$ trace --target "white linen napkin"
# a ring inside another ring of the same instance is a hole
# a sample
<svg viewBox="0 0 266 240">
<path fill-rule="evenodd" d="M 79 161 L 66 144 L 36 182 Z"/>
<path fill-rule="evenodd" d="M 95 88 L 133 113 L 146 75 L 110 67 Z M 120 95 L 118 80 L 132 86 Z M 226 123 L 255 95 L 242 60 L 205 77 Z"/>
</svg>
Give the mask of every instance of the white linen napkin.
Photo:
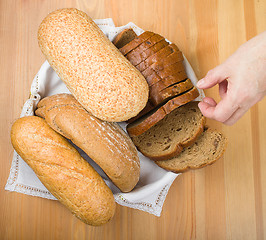
<svg viewBox="0 0 266 240">
<path fill-rule="evenodd" d="M 90 163 L 103 178 L 114 194 L 115 199 L 118 204 L 132 208 L 141 210 L 155 215 L 160 216 L 165 198 L 172 183 L 178 175 L 164 170 L 158 167 L 155 163 L 139 153 L 140 163 L 141 169 L 139 182 L 132 192 L 128 193 L 121 193 L 118 188 L 114 186 L 104 173 L 82 150 L 78 149 L 83 157 L 90 162 Z M 11 191 L 22 193 L 29 195 L 56 200 L 56 199 L 44 186 L 37 177 L 33 171 L 22 159 L 18 154 L 14 151 L 10 173 L 5 189 Z M 25 102 L 20 117 L 34 115 L 34 111 L 41 98 L 59 93 L 69 93 L 69 92 L 65 85 L 46 61 L 42 66 L 32 82 L 30 98 Z M 144 31 L 132 23 L 116 28 L 111 18 L 94 20 L 97 24 L 106 35 L 112 41 L 117 34 L 122 30 L 131 27 L 139 35 Z M 184 63 L 188 76 L 192 81 L 195 84 L 197 80 L 193 71 L 187 60 L 185 58 Z M 121 123 L 122 128 L 125 130 L 126 123 Z M 202 99 L 204 93 L 200 91 L 201 96 L 197 99 Z"/>
</svg>

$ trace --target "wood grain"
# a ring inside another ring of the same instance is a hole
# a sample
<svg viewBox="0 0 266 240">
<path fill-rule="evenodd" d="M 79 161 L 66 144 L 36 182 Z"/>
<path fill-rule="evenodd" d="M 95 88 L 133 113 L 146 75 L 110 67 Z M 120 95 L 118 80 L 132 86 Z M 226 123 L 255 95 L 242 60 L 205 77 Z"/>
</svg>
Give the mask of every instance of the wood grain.
<svg viewBox="0 0 266 240">
<path fill-rule="evenodd" d="M 185 0 L 137 0 L 133 1 L 113 0 L 65 0 L 52 1 L 0 0 L 0 47 L 1 51 L 0 66 L 1 79 L 0 84 L 0 150 L 1 154 L 0 169 L 0 239 L 111 239 L 122 240 L 156 239 L 266 239 L 266 168 L 266 99 L 252 107 L 239 122 L 229 128 L 209 119 L 207 124 L 224 132 L 229 140 L 228 148 L 223 158 L 215 164 L 200 170 L 188 172 L 178 177 L 170 189 L 160 218 L 140 211 L 118 206 L 114 219 L 104 227 L 93 227 L 87 226 L 74 217 L 58 202 L 5 191 L 4 187 L 8 177 L 13 151 L 9 136 L 12 123 L 19 117 L 22 106 L 29 95 L 31 82 L 44 60 L 37 43 L 36 34 L 40 22 L 49 12 L 61 7 L 76 7 L 86 12 L 93 18 L 102 18 L 111 17 L 117 26 L 126 24 L 131 21 L 144 29 L 159 33 L 178 45 L 190 62 L 198 78 L 202 77 L 212 68 L 221 63 L 243 43 L 259 33 L 266 30 L 266 1 L 248 0 Z M 207 95 L 219 100 L 217 87 L 206 91 Z"/>
</svg>

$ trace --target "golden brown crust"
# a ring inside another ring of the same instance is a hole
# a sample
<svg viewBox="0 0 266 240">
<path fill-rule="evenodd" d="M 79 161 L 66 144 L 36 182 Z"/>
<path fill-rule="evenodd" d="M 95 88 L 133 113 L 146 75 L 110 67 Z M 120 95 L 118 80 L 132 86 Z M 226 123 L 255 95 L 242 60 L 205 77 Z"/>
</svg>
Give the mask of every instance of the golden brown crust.
<svg viewBox="0 0 266 240">
<path fill-rule="evenodd" d="M 167 102 L 153 113 L 152 114 L 148 114 L 134 122 L 127 125 L 127 130 L 128 134 L 132 137 L 140 135 L 156 124 L 159 121 L 176 108 L 181 106 L 193 100 L 197 97 L 199 96 L 199 94 L 198 90 L 194 87 L 194 88 L 187 92 L 170 100 Z"/>
<path fill-rule="evenodd" d="M 38 34 L 39 46 L 50 64 L 67 86 L 70 91 L 86 110 L 90 111 L 93 115 L 103 120 L 110 121 L 124 121 L 138 114 L 145 106 L 148 99 L 148 86 L 145 80 L 139 71 L 135 68 L 130 63 L 109 40 L 89 16 L 82 12 L 76 9 L 61 9 L 51 13 L 44 19 L 39 28 Z"/>
<path fill-rule="evenodd" d="M 87 224 L 94 225 L 101 225 L 107 222 L 113 217 L 115 210 L 115 203 L 113 195 L 111 191 L 100 176 L 67 140 L 50 128 L 46 122 L 39 117 L 34 116 L 19 118 L 13 125 L 11 131 L 11 141 L 14 148 L 23 159 L 34 171 L 46 188 L 77 217 Z"/>
<path fill-rule="evenodd" d="M 45 108 L 44 115 L 46 122 L 56 131 L 72 141 L 77 146 L 80 148 L 101 167 L 114 184 L 123 192 L 128 192 L 132 190 L 138 182 L 140 173 L 140 165 L 137 151 L 132 141 L 116 123 L 107 122 L 100 120 L 93 116 L 82 107 L 72 95 L 68 94 L 58 94 L 42 99 L 37 106 L 36 114 L 38 115 L 38 109 L 42 109 Z"/>
</svg>

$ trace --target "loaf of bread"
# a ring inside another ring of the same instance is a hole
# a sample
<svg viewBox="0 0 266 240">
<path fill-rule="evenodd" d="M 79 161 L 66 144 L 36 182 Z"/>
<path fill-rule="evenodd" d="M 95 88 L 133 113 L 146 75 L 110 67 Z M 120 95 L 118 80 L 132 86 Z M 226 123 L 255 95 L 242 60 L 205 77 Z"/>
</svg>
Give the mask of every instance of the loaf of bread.
<svg viewBox="0 0 266 240">
<path fill-rule="evenodd" d="M 135 68 L 130 63 L 108 39 L 90 17 L 83 12 L 76 9 L 62 9 L 50 13 L 42 22 L 39 27 L 38 36 L 39 45 L 43 53 L 52 67 L 67 86 L 70 91 L 83 107 L 97 117 L 103 120 L 117 122 L 126 120 L 137 115 L 146 105 L 148 98 L 148 85 L 141 73 Z"/>
<path fill-rule="evenodd" d="M 140 173 L 140 164 L 136 148 L 127 134 L 121 129 L 117 123 L 103 121 L 98 119 L 84 109 L 71 94 L 58 94 L 42 99 L 37 106 L 36 115 L 43 117 L 49 125 L 51 127 L 56 131 L 72 141 L 77 146 L 83 150 L 88 156 L 98 164 L 114 184 L 123 192 L 128 192 L 132 190 L 138 182 Z"/>
<path fill-rule="evenodd" d="M 115 210 L 115 203 L 113 195 L 111 191 L 97 172 L 91 166 L 66 139 L 52 129 L 42 118 L 34 116 L 19 118 L 13 125 L 11 131 L 11 141 L 13 146 L 16 151 L 22 158 L 34 171 L 46 188 L 77 217 L 87 224 L 92 225 L 101 225 L 107 222 L 113 217 Z"/>
<path fill-rule="evenodd" d="M 149 86 L 149 99 L 144 109 L 136 116 L 126 121 L 130 123 L 127 127 L 127 131 L 131 137 L 140 135 L 161 120 L 168 114 L 175 109 L 192 100 L 199 96 L 199 92 L 188 78 L 183 63 L 184 58 L 182 53 L 175 44 L 169 44 L 163 37 L 156 33 L 146 32 L 137 37 L 133 36 L 126 45 L 127 36 L 132 33 L 132 29 L 128 30 L 125 30 L 117 36 L 113 41 L 116 42 L 120 39 L 124 39 L 123 44 L 124 46 L 119 49 L 132 64 L 139 70 L 145 78 Z"/>
</svg>

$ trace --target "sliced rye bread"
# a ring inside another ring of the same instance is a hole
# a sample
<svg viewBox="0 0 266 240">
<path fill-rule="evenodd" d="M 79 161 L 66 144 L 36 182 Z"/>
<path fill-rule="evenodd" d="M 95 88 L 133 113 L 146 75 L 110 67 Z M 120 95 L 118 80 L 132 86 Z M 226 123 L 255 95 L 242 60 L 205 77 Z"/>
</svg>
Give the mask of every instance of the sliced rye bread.
<svg viewBox="0 0 266 240">
<path fill-rule="evenodd" d="M 127 130 L 128 134 L 132 137 L 141 135 L 143 133 L 149 129 L 162 119 L 172 111 L 177 108 L 193 100 L 199 96 L 199 92 L 198 92 L 197 88 L 193 87 L 191 90 L 173 98 L 169 100 L 164 104 L 161 106 L 159 106 L 146 114 L 146 115 L 127 125 Z"/>
<path fill-rule="evenodd" d="M 119 49 L 122 54 L 125 55 L 129 53 L 131 51 L 137 47 L 145 41 L 154 35 L 155 33 L 149 31 L 145 31 L 145 32 L 138 36 L 121 48 Z"/>
<path fill-rule="evenodd" d="M 161 82 L 160 85 L 163 81 L 165 85 L 168 84 L 167 86 L 181 81 L 187 78 L 187 75 L 185 70 L 183 70 L 179 72 L 172 73 L 172 74 L 162 79 L 156 72 L 151 70 L 149 73 L 151 74 L 149 75 L 147 74 L 146 80 L 149 86 L 153 86 L 155 84 L 159 84 L 159 82 Z"/>
<path fill-rule="evenodd" d="M 128 28 L 130 29 L 126 29 L 121 32 L 117 35 L 113 41 L 113 43 L 117 48 L 121 48 L 123 47 L 137 37 L 137 35 L 132 28 Z"/>
<path fill-rule="evenodd" d="M 167 77 L 162 79 L 161 81 L 157 82 L 156 83 L 149 86 L 150 92 L 159 92 L 168 87 L 177 83 L 182 82 L 180 81 L 185 81 L 187 78 L 186 72 L 182 71 L 184 72 L 177 73 L 173 75 L 171 75 Z M 152 96 L 152 93 L 151 94 Z"/>
<path fill-rule="evenodd" d="M 216 161 L 222 156 L 225 151 L 227 144 L 227 140 L 225 136 L 221 133 L 215 130 L 207 129 L 201 134 L 194 144 L 184 149 L 178 156 L 168 160 L 160 161 L 156 161 L 155 163 L 162 168 L 177 173 L 185 172 L 191 169 L 198 169 L 214 163 Z"/>
<path fill-rule="evenodd" d="M 155 161 L 164 160 L 174 157 L 181 153 L 184 148 L 189 146 L 193 144 L 203 131 L 205 123 L 205 117 L 201 113 L 198 107 L 198 102 L 190 102 L 178 108 L 177 108 L 158 122 L 152 127 L 146 131 L 142 135 L 132 137 L 133 142 L 137 148 L 142 154 Z"/>
<path fill-rule="evenodd" d="M 142 52 L 148 49 L 157 43 L 165 39 L 161 36 L 162 35 L 156 34 L 154 35 L 150 38 L 145 41 L 137 47 L 127 54 L 126 55 L 126 56 L 129 60 L 136 55 L 138 55 Z"/>
<path fill-rule="evenodd" d="M 131 52 L 128 54 L 126 56 L 131 63 L 135 66 L 139 64 L 139 63 L 143 61 L 150 56 L 154 54 L 168 45 L 169 45 L 169 43 L 163 39 L 162 40 L 153 45 L 149 48 L 143 51 L 138 51 L 131 54 Z"/>
<path fill-rule="evenodd" d="M 137 66 L 139 67 L 135 67 L 141 71 L 141 72 L 146 70 L 148 67 L 152 66 L 156 67 L 156 65 L 160 66 L 164 66 L 173 64 L 173 63 L 182 61 L 184 60 L 182 52 L 173 50 L 174 52 L 171 53 L 167 56 L 157 59 L 157 61 L 151 62 L 153 61 L 148 62 L 148 60 L 145 64 L 145 61 L 144 61 Z M 158 66 L 157 68 L 159 68 Z"/>
<path fill-rule="evenodd" d="M 167 87 L 160 91 L 153 87 L 151 92 L 151 87 L 150 90 L 150 101 L 156 106 L 170 98 L 171 98 L 189 90 L 193 88 L 194 86 L 190 79 L 186 79 L 186 80 Z"/>
<path fill-rule="evenodd" d="M 156 63 L 150 66 L 149 68 L 153 69 L 162 79 L 171 75 L 174 73 L 179 72 L 185 70 L 184 66 L 182 61 L 178 62 L 176 62 L 169 65 L 165 65 L 156 64 Z M 145 71 L 141 72 L 144 73 L 144 72 Z M 148 68 L 145 70 L 146 71 Z"/>
<path fill-rule="evenodd" d="M 164 48 L 160 50 L 156 53 L 150 56 L 146 59 L 137 65 L 136 66 L 137 69 L 142 72 L 143 71 L 148 67 L 154 63 L 160 61 L 169 55 L 175 52 L 180 52 L 178 48 L 175 44 L 170 44 Z"/>
</svg>

